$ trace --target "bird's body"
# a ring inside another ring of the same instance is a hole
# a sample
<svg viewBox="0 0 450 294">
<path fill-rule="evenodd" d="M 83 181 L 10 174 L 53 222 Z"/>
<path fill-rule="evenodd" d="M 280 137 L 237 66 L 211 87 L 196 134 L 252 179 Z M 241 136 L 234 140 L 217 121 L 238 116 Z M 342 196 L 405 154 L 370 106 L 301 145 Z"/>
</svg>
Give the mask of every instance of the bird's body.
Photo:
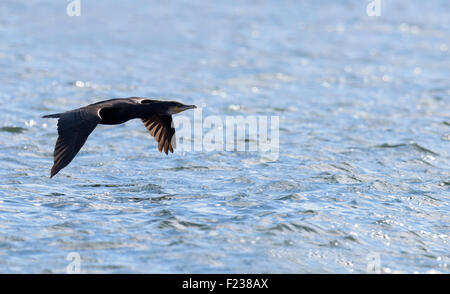
<svg viewBox="0 0 450 294">
<path fill-rule="evenodd" d="M 132 119 L 141 119 L 148 130 L 158 143 L 158 148 L 161 153 L 163 149 L 165 153 L 172 152 L 175 145 L 175 131 L 172 125 L 172 119 L 171 115 L 188 109 L 196 108 L 195 105 L 185 105 L 178 102 L 154 100 L 148 98 L 136 97 L 129 98 L 121 98 L 102 101 L 76 109 L 61 113 L 46 115 L 42 117 L 47 118 L 59 118 L 58 123 L 58 138 L 55 146 L 54 155 L 54 164 L 51 171 L 51 178 L 55 175 L 63 168 L 69 164 L 84 144 L 87 138 L 96 127 L 99 124 L 113 125 L 120 124 Z"/>
</svg>

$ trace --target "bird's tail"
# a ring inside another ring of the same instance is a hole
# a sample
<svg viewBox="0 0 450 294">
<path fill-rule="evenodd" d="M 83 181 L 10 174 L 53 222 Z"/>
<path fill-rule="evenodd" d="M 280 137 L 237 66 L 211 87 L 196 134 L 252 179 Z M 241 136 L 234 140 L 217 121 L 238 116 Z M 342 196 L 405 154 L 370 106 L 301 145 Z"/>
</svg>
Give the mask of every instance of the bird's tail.
<svg viewBox="0 0 450 294">
<path fill-rule="evenodd" d="M 42 118 L 58 118 L 60 117 L 62 113 L 58 113 L 56 114 L 51 114 L 42 116 Z"/>
</svg>

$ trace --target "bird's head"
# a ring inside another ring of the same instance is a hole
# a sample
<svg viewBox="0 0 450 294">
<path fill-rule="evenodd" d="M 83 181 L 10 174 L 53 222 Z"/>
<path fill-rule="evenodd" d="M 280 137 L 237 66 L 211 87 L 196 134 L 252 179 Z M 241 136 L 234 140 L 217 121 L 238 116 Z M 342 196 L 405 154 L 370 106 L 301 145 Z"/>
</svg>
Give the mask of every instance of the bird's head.
<svg viewBox="0 0 450 294">
<path fill-rule="evenodd" d="M 176 114 L 189 109 L 193 109 L 198 108 L 194 105 L 187 105 L 174 101 L 169 101 L 164 103 L 164 112 L 168 115 Z"/>
</svg>

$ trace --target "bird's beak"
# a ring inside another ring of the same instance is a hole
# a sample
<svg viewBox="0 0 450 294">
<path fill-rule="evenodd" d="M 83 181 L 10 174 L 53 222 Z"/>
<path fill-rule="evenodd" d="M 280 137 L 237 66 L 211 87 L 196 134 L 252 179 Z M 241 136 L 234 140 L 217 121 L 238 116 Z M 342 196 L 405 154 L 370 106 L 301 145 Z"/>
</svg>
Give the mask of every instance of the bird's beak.
<svg viewBox="0 0 450 294">
<path fill-rule="evenodd" d="M 195 105 L 182 105 L 184 106 L 176 107 L 176 111 L 177 113 L 190 109 L 194 109 L 198 107 Z"/>
</svg>

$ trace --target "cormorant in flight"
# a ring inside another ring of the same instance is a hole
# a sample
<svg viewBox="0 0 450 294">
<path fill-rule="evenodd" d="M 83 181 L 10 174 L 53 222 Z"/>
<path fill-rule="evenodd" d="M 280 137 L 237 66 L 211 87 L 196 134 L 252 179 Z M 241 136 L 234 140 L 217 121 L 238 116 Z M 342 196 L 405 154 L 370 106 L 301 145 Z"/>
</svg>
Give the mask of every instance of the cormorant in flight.
<svg viewBox="0 0 450 294">
<path fill-rule="evenodd" d="M 76 109 L 61 113 L 46 115 L 42 118 L 59 118 L 58 123 L 58 138 L 56 142 L 54 153 L 54 164 L 51 170 L 50 176 L 51 178 L 71 162 L 84 144 L 91 132 L 95 129 L 98 124 L 105 124 L 110 125 L 121 124 L 132 119 L 141 119 L 145 126 L 158 143 L 158 151 L 167 153 L 172 152 L 175 147 L 175 130 L 172 123 L 172 114 L 178 113 L 185 110 L 196 108 L 196 105 L 185 105 L 179 102 L 154 100 L 141 97 L 132 97 L 130 98 L 124 98 L 105 100 Z"/>
</svg>

